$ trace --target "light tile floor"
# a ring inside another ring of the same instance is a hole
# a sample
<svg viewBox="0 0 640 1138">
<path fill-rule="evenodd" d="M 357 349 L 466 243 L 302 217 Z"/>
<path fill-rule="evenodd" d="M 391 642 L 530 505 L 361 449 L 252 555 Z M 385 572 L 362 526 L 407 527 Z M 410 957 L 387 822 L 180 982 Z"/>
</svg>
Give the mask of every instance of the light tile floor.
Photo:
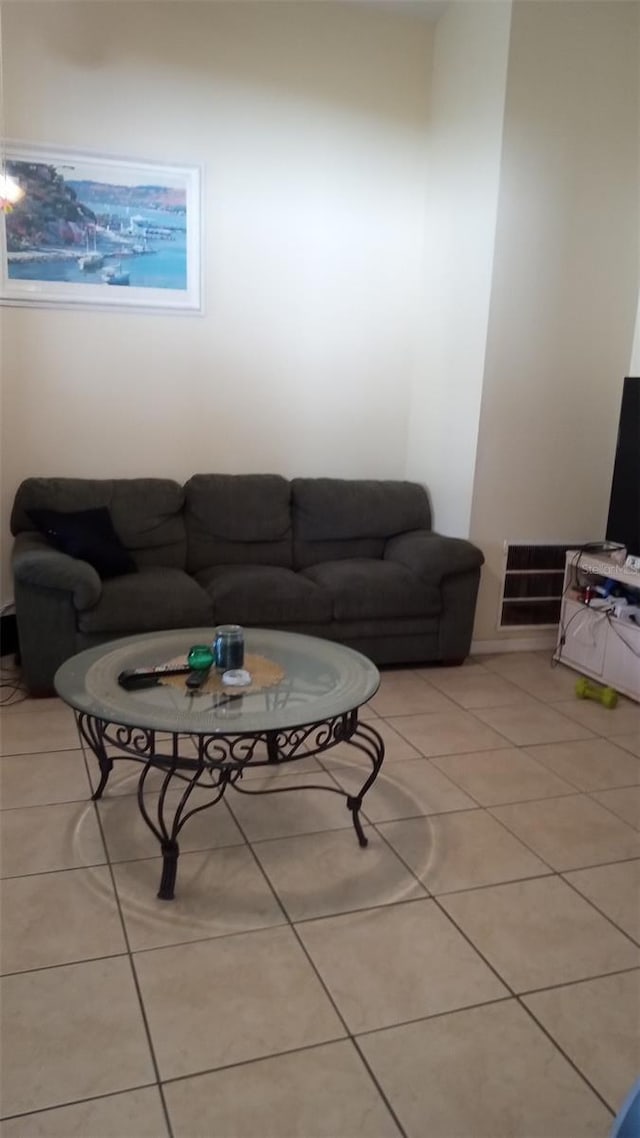
<svg viewBox="0 0 640 1138">
<path fill-rule="evenodd" d="M 2 1134 L 7 1138 L 456 1138 L 605 1138 L 640 1064 L 640 708 L 624 699 L 613 712 L 573 702 L 574 672 L 551 666 L 546 653 L 486 656 L 458 668 L 388 670 L 365 715 L 386 741 L 386 764 L 364 808 L 368 849 L 358 847 L 343 800 L 309 785 L 358 787 L 361 761 L 348 745 L 265 780 L 301 791 L 252 799 L 233 795 L 186 826 L 175 902 L 158 901 L 159 849 L 137 813 L 135 765 L 121 762 L 99 807 L 90 802 L 95 760 L 82 754 L 70 712 L 56 700 L 19 702 L 0 711 L 2 838 Z"/>
</svg>

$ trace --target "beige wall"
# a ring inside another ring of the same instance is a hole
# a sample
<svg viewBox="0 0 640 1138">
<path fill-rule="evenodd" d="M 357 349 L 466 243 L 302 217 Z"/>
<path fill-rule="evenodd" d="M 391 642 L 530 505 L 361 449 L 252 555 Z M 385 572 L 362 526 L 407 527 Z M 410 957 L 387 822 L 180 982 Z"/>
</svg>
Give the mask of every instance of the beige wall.
<svg viewBox="0 0 640 1138">
<path fill-rule="evenodd" d="M 498 0 L 451 3 L 437 23 L 434 44 L 428 137 L 428 160 L 426 194 L 425 295 L 419 322 L 407 458 L 407 476 L 427 484 L 432 495 L 435 527 L 442 532 L 467 537 L 469 530 L 490 297 L 500 170 L 511 4 Z"/>
<path fill-rule="evenodd" d="M 487 557 L 476 620 L 476 638 L 495 637 L 504 540 L 599 540 L 604 538 L 622 383 L 629 365 L 638 297 L 638 3 L 541 3 L 518 0 L 513 10 L 495 257 L 470 535 L 481 544 Z"/>
<path fill-rule="evenodd" d="M 640 302 L 639 302 L 635 325 L 635 332 L 629 369 L 629 375 L 636 376 L 640 375 Z"/>
<path fill-rule="evenodd" d="M 201 162 L 205 176 L 204 221 L 206 308 L 204 317 L 15 309 L 3 311 L 3 545 L 6 565 L 8 511 L 17 483 L 27 475 L 166 475 L 181 478 L 196 470 L 255 471 L 344 476 L 403 476 L 415 332 L 422 280 L 425 145 L 432 29 L 429 24 L 387 12 L 337 4 L 35 3 L 6 4 L 3 13 L 7 131 L 13 138 L 179 163 Z M 3 599 L 10 597 L 11 583 L 5 575 Z"/>
<path fill-rule="evenodd" d="M 204 167 L 206 311 L 204 317 L 4 309 L 2 319 L 2 543 L 6 565 L 8 511 L 17 483 L 28 474 L 186 476 L 196 469 L 418 478 L 430 487 L 439 529 L 472 536 L 487 554 L 475 637 L 495 639 L 504 540 L 576 540 L 604 535 L 622 377 L 639 354 L 631 348 L 638 301 L 638 0 L 537 3 L 452 3 L 435 30 L 429 24 L 373 5 L 328 3 L 69 3 L 21 1 L 4 5 L 6 128 L 14 138 L 180 163 L 200 162 Z M 5 575 L 2 600 L 12 591 Z"/>
</svg>

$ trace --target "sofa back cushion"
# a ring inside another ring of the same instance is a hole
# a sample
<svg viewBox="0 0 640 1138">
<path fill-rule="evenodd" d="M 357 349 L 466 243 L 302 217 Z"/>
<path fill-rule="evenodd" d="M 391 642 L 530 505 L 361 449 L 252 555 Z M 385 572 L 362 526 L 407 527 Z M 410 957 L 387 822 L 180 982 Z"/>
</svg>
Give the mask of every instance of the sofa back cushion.
<svg viewBox="0 0 640 1138">
<path fill-rule="evenodd" d="M 113 480 L 101 480 L 66 478 L 29 478 L 20 485 L 14 503 L 11 520 L 13 534 L 37 529 L 27 511 L 43 509 L 70 513 L 104 507 L 108 509 L 116 534 L 139 568 L 158 566 L 184 569 L 186 564 L 186 540 L 183 512 L 184 493 L 179 483 L 167 479 L 145 478 Z"/>
<path fill-rule="evenodd" d="M 292 542 L 290 508 L 290 482 L 278 475 L 259 474 L 253 475 L 197 474 L 185 484 L 185 520 L 187 536 L 187 570 L 194 573 L 213 566 L 228 564 L 264 564 L 290 568 L 292 564 Z"/>
<path fill-rule="evenodd" d="M 353 558 L 381 558 L 387 540 L 391 537 L 410 530 L 431 528 L 430 506 L 425 490 L 419 484 L 403 481 L 347 480 L 326 478 L 298 478 L 291 481 L 295 568 L 303 568 L 322 562 Z"/>
</svg>

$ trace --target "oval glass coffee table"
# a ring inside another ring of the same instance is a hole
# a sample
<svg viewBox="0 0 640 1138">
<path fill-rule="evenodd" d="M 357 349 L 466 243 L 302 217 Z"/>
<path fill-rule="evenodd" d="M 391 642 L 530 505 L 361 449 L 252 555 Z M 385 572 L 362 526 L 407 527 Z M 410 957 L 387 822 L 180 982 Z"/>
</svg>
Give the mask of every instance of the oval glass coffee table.
<svg viewBox="0 0 640 1138">
<path fill-rule="evenodd" d="M 340 743 L 356 747 L 371 764 L 358 795 L 350 795 L 337 786 L 303 786 L 344 796 L 361 847 L 368 844 L 359 817 L 363 799 L 377 776 L 385 754 L 383 741 L 369 722 L 359 722 L 358 709 L 376 693 L 380 678 L 376 667 L 362 654 L 330 641 L 294 633 L 256 629 L 245 629 L 245 667 L 253 678 L 250 687 L 226 688 L 213 672 L 199 691 L 187 690 L 184 676 L 165 676 L 155 686 L 137 691 L 125 691 L 118 681 L 121 671 L 184 662 L 191 646 L 210 643 L 213 630 L 201 628 L 133 636 L 84 651 L 65 662 L 56 673 L 55 686 L 60 697 L 74 709 L 80 736 L 98 759 L 101 778 L 92 798 L 100 799 L 116 760 L 133 758 L 142 764 L 137 793 L 141 815 L 160 843 L 163 867 L 158 896 L 169 901 L 174 895 L 179 849 L 178 835 L 191 816 L 219 802 L 229 786 L 244 794 L 268 794 L 300 791 L 303 787 L 274 787 L 253 791 L 242 781 L 246 767 L 271 767 L 325 752 Z M 157 807 L 151 816 L 145 802 L 145 784 L 151 769 L 164 772 Z M 196 786 L 210 791 L 211 799 L 196 806 L 190 800 Z M 178 803 L 167 793 L 177 785 L 184 788 Z"/>
</svg>

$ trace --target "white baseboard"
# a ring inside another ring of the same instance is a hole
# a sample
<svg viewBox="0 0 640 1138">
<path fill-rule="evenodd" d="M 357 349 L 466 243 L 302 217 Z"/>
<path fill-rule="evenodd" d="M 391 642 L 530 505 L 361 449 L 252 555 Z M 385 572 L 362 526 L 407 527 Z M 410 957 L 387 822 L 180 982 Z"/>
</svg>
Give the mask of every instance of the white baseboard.
<svg viewBox="0 0 640 1138">
<path fill-rule="evenodd" d="M 542 634 L 535 637 L 521 638 L 509 638 L 490 640 L 473 640 L 471 645 L 470 654 L 477 655 L 510 652 L 539 651 L 551 650 L 555 647 L 557 639 L 556 631 Z"/>
</svg>

